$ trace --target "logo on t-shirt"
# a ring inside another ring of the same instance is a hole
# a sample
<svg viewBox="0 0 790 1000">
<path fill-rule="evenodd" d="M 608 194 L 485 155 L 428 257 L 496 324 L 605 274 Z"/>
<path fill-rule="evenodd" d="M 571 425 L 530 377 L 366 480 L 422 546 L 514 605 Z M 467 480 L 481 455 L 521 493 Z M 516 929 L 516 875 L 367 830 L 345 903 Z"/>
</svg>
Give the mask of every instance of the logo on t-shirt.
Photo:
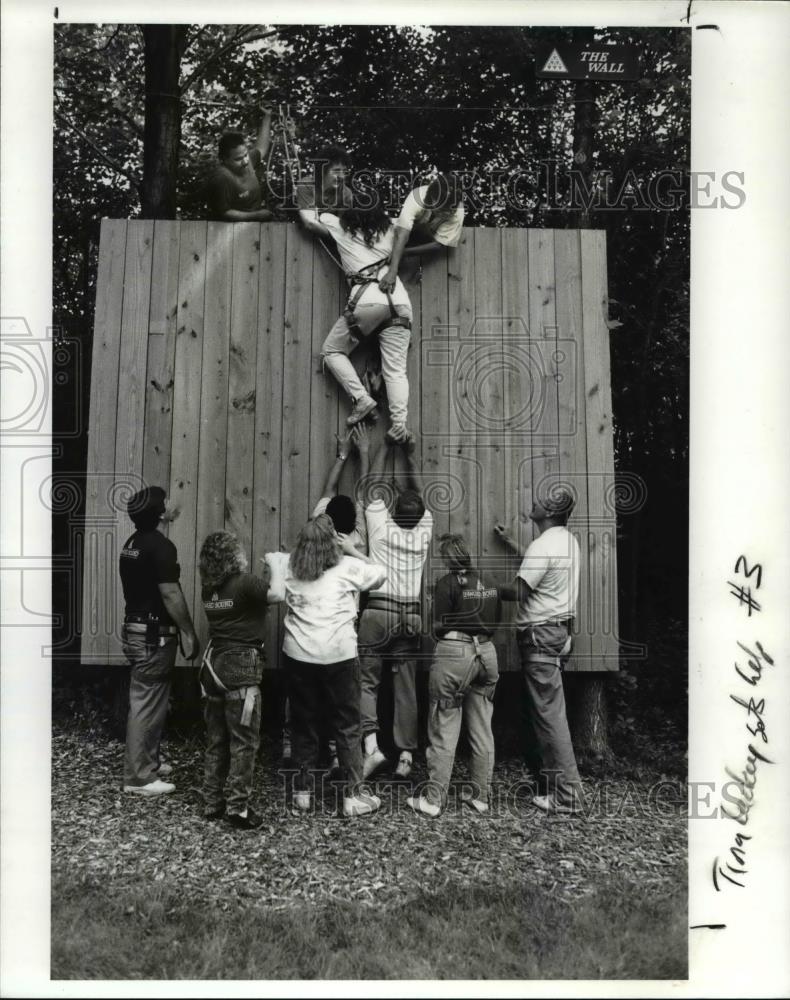
<svg viewBox="0 0 790 1000">
<path fill-rule="evenodd" d="M 130 558 L 134 559 L 138 558 L 140 554 L 139 550 L 131 548 L 124 548 L 121 552 L 121 557 Z"/>
<path fill-rule="evenodd" d="M 220 600 L 219 597 L 218 592 L 214 592 L 210 600 L 208 601 L 204 601 L 204 607 L 206 611 L 215 610 L 226 610 L 234 608 L 234 603 L 233 599 L 226 599 Z"/>
</svg>

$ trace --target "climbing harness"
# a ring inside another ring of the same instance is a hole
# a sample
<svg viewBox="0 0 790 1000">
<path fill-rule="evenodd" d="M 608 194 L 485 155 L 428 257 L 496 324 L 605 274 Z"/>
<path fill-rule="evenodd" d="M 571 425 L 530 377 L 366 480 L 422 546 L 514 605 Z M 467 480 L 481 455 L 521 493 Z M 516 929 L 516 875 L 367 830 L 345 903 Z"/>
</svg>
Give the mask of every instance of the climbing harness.
<svg viewBox="0 0 790 1000">
<path fill-rule="evenodd" d="M 343 314 L 348 326 L 350 334 L 357 340 L 361 340 L 365 335 L 361 329 L 355 309 L 366 288 L 371 284 L 378 283 L 381 269 L 390 263 L 390 258 L 386 257 L 363 267 L 357 272 L 345 275 L 349 286 L 350 294 Z M 410 330 L 411 322 L 408 317 L 402 316 L 398 313 L 392 299 L 391 292 L 385 291 L 390 314 L 389 318 L 383 320 L 371 333 L 376 333 L 385 327 L 400 326 Z"/>
</svg>

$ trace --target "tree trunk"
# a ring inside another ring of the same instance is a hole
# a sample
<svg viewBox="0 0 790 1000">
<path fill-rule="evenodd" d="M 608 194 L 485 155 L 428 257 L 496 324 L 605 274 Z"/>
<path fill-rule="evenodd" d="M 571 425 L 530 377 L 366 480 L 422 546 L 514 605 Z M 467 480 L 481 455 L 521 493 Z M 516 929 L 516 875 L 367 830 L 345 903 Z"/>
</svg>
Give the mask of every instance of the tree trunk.
<svg viewBox="0 0 790 1000">
<path fill-rule="evenodd" d="M 185 48 L 187 27 L 183 25 L 142 25 L 145 65 L 145 109 L 143 175 L 141 194 L 142 218 L 175 219 L 179 146 L 180 142 L 181 112 L 179 84 L 181 58 Z"/>
<path fill-rule="evenodd" d="M 567 697 L 568 720 L 575 752 L 580 757 L 590 756 L 599 757 L 609 754 L 607 724 L 607 714 L 605 678 L 601 672 L 576 672 L 564 675 Z"/>
</svg>

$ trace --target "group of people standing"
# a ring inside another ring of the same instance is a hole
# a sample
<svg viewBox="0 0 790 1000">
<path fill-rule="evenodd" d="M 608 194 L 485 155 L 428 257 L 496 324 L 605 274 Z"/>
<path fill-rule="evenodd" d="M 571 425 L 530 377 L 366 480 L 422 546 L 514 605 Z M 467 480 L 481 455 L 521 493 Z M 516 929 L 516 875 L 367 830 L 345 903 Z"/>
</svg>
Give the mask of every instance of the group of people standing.
<svg viewBox="0 0 790 1000">
<path fill-rule="evenodd" d="M 204 782 L 204 815 L 250 830 L 262 822 L 249 804 L 260 731 L 264 633 L 268 605 L 286 603 L 280 662 L 287 678 L 295 778 L 291 805 L 296 812 L 312 811 L 323 732 L 327 726 L 343 784 L 343 816 L 374 814 L 382 805 L 371 781 L 388 760 L 379 745 L 378 699 L 385 661 L 393 668 L 395 776 L 409 780 L 418 743 L 417 662 L 426 636 L 434 639 L 429 685 L 427 784 L 406 802 L 416 813 L 435 818 L 446 803 L 460 731 L 466 729 L 471 752 L 469 806 L 481 814 L 488 812 L 495 755 L 491 724 L 498 671 L 493 635 L 502 618 L 501 601 L 517 601 L 516 627 L 534 737 L 551 790 L 532 801 L 547 811 L 573 812 L 582 807 L 582 792 L 566 720 L 560 667 L 570 654 L 572 620 L 579 591 L 579 545 L 566 526 L 574 501 L 565 489 L 535 500 L 530 515 L 538 531 L 512 584 L 498 587 L 483 579 L 461 534 L 444 534 L 437 543 L 447 573 L 434 586 L 431 629 L 421 619 L 422 576 L 433 537 L 433 518 L 420 492 L 415 439 L 409 429 L 406 364 L 411 318 L 408 296 L 397 274 L 402 255 L 457 244 L 463 220 L 463 201 L 450 176 L 441 175 L 411 192 L 395 225 L 375 200 L 346 186 L 348 162 L 343 150 L 324 150 L 321 172 L 296 190 L 301 220 L 307 231 L 334 241 L 350 286 L 349 304 L 323 343 L 323 361 L 350 396 L 352 407 L 322 494 L 289 553 L 267 553 L 258 574 L 249 573 L 245 554 L 234 535 L 218 530 L 204 539 L 199 555 L 202 601 L 210 632 L 200 671 L 207 737 Z M 164 490 L 150 486 L 129 500 L 128 510 L 136 530 L 121 550 L 120 569 L 126 603 L 123 645 L 132 669 L 124 780 L 125 792 L 155 796 L 175 791 L 158 750 L 179 636 L 185 657 L 195 659 L 199 651 L 195 630 L 180 587 L 176 549 L 157 528 L 167 509 Z M 262 212 L 249 180 L 251 155 L 235 135 L 220 141 L 221 164 L 210 186 L 218 216 L 232 222 Z M 370 336 L 378 337 L 391 420 L 384 442 L 370 462 L 367 423 L 377 407 L 348 357 L 356 346 Z M 340 473 L 352 449 L 359 453 L 360 473 L 355 498 L 336 494 Z M 511 550 L 519 549 L 501 525 L 493 531 Z M 392 479 L 384 474 L 389 453 L 398 472 Z"/>
</svg>

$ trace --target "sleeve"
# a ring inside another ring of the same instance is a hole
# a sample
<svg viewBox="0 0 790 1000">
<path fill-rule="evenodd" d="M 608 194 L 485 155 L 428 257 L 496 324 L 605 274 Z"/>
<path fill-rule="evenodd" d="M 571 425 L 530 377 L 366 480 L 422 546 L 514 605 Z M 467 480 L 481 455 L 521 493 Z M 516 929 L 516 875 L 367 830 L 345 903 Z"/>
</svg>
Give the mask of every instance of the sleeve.
<svg viewBox="0 0 790 1000">
<path fill-rule="evenodd" d="M 168 540 L 163 538 L 163 544 L 157 546 L 153 554 L 153 561 L 156 583 L 178 583 L 180 578 L 180 568 L 177 558 L 177 551 L 175 545 Z"/>
<path fill-rule="evenodd" d="M 265 564 L 260 577 L 250 574 L 245 575 L 243 587 L 243 592 L 245 596 L 252 604 L 265 610 L 267 603 L 267 599 L 270 585 L 271 575 L 269 565 Z"/>
<path fill-rule="evenodd" d="M 341 231 L 340 222 L 338 217 L 332 213 L 328 212 L 320 212 L 318 221 L 333 233 Z"/>
<path fill-rule="evenodd" d="M 418 188 L 409 193 L 404 202 L 396 222 L 397 227 L 406 230 L 410 232 L 422 211 L 418 198 L 418 192 L 422 191 L 422 188 Z"/>
<path fill-rule="evenodd" d="M 550 568 L 551 560 L 549 556 L 544 550 L 538 538 L 528 547 L 517 574 L 531 589 L 535 589 Z"/>
<path fill-rule="evenodd" d="M 371 535 L 377 528 L 386 524 L 388 513 L 386 505 L 383 499 L 376 499 L 365 509 L 365 517 L 368 535 Z"/>
<path fill-rule="evenodd" d="M 357 565 L 356 569 L 358 576 L 358 585 L 360 590 L 367 591 L 380 587 L 384 583 L 387 578 L 387 571 L 382 565 L 372 562 L 364 562 L 360 560 L 356 560 Z"/>
<path fill-rule="evenodd" d="M 209 180 L 206 186 L 206 200 L 211 213 L 216 218 L 221 218 L 227 210 L 231 208 L 231 191 L 230 186 L 225 178 L 219 173 L 215 173 Z"/>
<path fill-rule="evenodd" d="M 464 207 L 462 203 L 456 209 L 455 213 L 452 217 L 440 223 L 435 230 L 434 235 L 436 242 L 448 247 L 453 247 L 457 246 L 461 236 L 464 218 Z"/>
<path fill-rule="evenodd" d="M 440 638 L 451 630 L 452 626 L 444 623 L 455 610 L 455 599 L 456 595 L 453 586 L 453 580 L 451 576 L 445 576 L 438 581 L 435 588 L 433 606 L 433 619 L 435 635 Z"/>
<path fill-rule="evenodd" d="M 312 514 L 312 518 L 315 518 L 325 513 L 331 498 L 329 497 L 322 497 L 317 503 Z"/>
</svg>

